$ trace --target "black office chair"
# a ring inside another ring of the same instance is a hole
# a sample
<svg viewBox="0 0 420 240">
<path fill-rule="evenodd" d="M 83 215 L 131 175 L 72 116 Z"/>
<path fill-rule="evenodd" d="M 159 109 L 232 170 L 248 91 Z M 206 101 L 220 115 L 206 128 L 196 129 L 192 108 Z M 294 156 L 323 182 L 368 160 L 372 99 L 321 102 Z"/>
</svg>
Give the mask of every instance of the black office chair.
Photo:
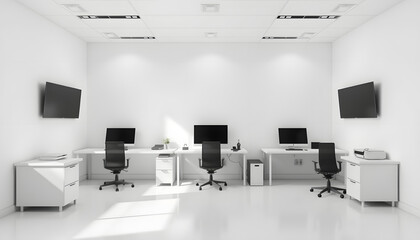
<svg viewBox="0 0 420 240">
<path fill-rule="evenodd" d="M 331 185 L 330 179 L 337 173 L 341 172 L 341 161 L 336 161 L 335 148 L 335 143 L 319 143 L 319 169 L 317 166 L 318 162 L 314 161 L 314 165 L 315 171 L 319 174 L 323 174 L 327 181 L 327 186 L 323 187 L 312 187 L 310 190 L 312 193 L 314 189 L 323 189 L 318 195 L 318 197 L 322 197 L 322 193 L 328 191 L 329 194 L 332 191 L 340 195 L 341 198 L 344 198 L 344 194 L 346 194 L 346 189 L 341 188 L 333 187 Z M 339 167 L 337 167 L 337 162 L 339 163 Z M 342 193 L 338 191 L 344 191 Z"/>
<path fill-rule="evenodd" d="M 223 181 L 217 181 L 213 179 L 213 175 L 215 171 L 223 167 L 224 158 L 223 160 L 221 157 L 221 149 L 220 142 L 213 142 L 208 141 L 210 142 L 203 142 L 202 145 L 202 157 L 203 158 L 199 159 L 200 168 L 207 170 L 207 171 L 210 176 L 209 181 L 201 185 L 197 182 L 196 186 L 200 186 L 199 189 L 200 190 L 202 190 L 202 187 L 206 185 L 213 185 L 213 182 L 214 183 L 219 186 L 219 190 L 222 191 L 222 188 L 220 184 L 224 183 L 224 186 L 227 186 L 227 183 Z"/>
<path fill-rule="evenodd" d="M 125 180 L 120 180 L 118 174 L 120 174 L 122 170 L 129 168 L 129 159 L 125 159 L 125 150 L 123 142 L 113 142 L 109 141 L 111 142 L 106 142 L 105 155 L 106 153 L 105 159 L 103 159 L 104 163 L 104 168 L 112 171 L 113 174 L 115 174 L 115 180 L 113 181 L 104 182 L 104 184 L 99 187 L 99 190 L 102 190 L 102 187 L 113 185 L 117 186 L 116 187 L 116 191 L 119 191 L 118 185 L 122 185 L 131 184 L 131 187 L 134 187 L 134 184 L 130 182 L 126 182 Z M 127 160 L 127 165 L 125 164 Z"/>
</svg>

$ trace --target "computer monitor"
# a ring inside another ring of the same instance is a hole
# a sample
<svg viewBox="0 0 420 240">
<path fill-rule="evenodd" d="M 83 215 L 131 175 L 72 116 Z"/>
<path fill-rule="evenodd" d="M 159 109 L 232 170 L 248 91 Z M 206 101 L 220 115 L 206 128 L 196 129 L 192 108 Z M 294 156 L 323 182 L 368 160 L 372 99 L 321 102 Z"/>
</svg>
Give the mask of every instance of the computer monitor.
<svg viewBox="0 0 420 240">
<path fill-rule="evenodd" d="M 194 144 L 202 144 L 203 141 L 218 141 L 222 144 L 227 144 L 228 142 L 228 126 L 226 125 L 194 125 Z"/>
<path fill-rule="evenodd" d="M 135 140 L 135 128 L 107 128 L 106 135 L 106 142 L 111 141 L 123 141 L 125 145 L 126 144 L 134 144 Z"/>
<path fill-rule="evenodd" d="M 290 147 L 301 146 L 306 146 L 308 143 L 307 135 L 307 131 L 306 128 L 280 128 L 278 129 L 279 137 L 279 143 L 282 145 Z"/>
</svg>

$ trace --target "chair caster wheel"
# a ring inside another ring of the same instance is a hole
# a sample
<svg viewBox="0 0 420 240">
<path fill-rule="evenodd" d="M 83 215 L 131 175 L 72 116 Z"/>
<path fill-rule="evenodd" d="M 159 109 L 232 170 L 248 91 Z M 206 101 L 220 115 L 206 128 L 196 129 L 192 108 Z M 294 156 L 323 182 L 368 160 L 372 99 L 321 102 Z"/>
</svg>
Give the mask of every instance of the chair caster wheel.
<svg viewBox="0 0 420 240">
<path fill-rule="evenodd" d="M 102 190 L 102 187 L 99 187 L 99 190 Z"/>
<path fill-rule="evenodd" d="M 115 191 L 118 192 L 119 190 L 117 187 Z"/>
<path fill-rule="evenodd" d="M 210 183 L 210 187 L 211 186 L 214 184 Z"/>
<path fill-rule="evenodd" d="M 202 189 L 200 186 L 199 190 L 201 191 Z"/>
<path fill-rule="evenodd" d="M 106 183 L 107 182 L 104 182 L 104 186 Z"/>
<path fill-rule="evenodd" d="M 133 184 L 131 186 L 133 189 L 135 185 Z"/>
<path fill-rule="evenodd" d="M 222 187 L 219 187 L 219 190 L 222 191 Z"/>
<path fill-rule="evenodd" d="M 346 194 L 346 190 L 343 190 L 343 194 Z"/>
<path fill-rule="evenodd" d="M 315 190 L 311 188 L 310 191 L 311 192 L 313 192 Z"/>
<path fill-rule="evenodd" d="M 345 195 L 340 195 L 340 199 L 341 197 L 343 200 L 344 196 Z"/>
<path fill-rule="evenodd" d="M 316 195 L 320 198 L 323 196 L 320 194 Z"/>
<path fill-rule="evenodd" d="M 227 183 L 225 183 L 224 186 L 227 186 Z"/>
<path fill-rule="evenodd" d="M 196 183 L 196 186 L 199 186 L 199 183 Z"/>
</svg>

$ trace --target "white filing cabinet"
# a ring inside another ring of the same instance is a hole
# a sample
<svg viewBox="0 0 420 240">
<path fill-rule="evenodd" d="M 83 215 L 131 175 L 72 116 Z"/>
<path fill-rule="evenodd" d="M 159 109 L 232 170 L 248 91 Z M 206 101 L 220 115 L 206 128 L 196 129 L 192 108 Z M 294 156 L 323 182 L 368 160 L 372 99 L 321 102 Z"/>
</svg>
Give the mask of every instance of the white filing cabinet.
<svg viewBox="0 0 420 240">
<path fill-rule="evenodd" d="M 175 158 L 173 155 L 165 156 L 159 155 L 156 159 L 156 185 L 165 184 L 169 184 L 172 186 L 175 180 L 175 175 L 176 171 L 175 166 Z"/>
<path fill-rule="evenodd" d="M 79 192 L 79 162 L 81 162 L 81 158 L 68 158 L 63 160 L 49 161 L 34 160 L 16 163 L 16 205 L 22 212 L 26 206 L 53 206 L 58 207 L 61 212 L 63 207 L 72 202 L 76 203 Z"/>
<path fill-rule="evenodd" d="M 346 175 L 345 182 L 346 180 L 347 195 L 360 201 L 363 207 L 365 202 L 370 201 L 378 201 L 376 202 L 385 201 L 392 202 L 393 207 L 398 200 L 398 184 L 399 180 L 398 171 L 399 162 L 391 160 L 366 160 L 351 156 L 343 156 L 342 159 L 346 161 Z"/>
</svg>

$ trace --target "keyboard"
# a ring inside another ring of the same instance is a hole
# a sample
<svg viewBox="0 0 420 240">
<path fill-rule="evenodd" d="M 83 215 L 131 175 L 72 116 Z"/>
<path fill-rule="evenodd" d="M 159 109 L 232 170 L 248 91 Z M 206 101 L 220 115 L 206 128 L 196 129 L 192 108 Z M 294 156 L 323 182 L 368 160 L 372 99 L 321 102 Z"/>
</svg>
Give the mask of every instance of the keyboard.
<svg viewBox="0 0 420 240">
<path fill-rule="evenodd" d="M 305 149 L 297 148 L 288 148 L 284 150 L 288 151 L 302 151 Z"/>
</svg>

